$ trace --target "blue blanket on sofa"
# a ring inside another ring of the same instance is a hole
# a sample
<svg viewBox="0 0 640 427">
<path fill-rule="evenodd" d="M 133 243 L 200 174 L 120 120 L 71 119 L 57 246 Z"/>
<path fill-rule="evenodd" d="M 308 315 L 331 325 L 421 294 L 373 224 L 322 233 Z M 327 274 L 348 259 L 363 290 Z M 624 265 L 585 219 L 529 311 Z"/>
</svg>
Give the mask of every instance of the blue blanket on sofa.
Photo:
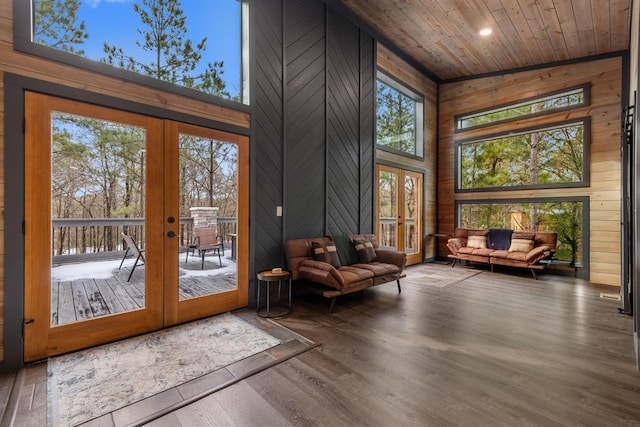
<svg viewBox="0 0 640 427">
<path fill-rule="evenodd" d="M 487 247 L 491 249 L 500 250 L 508 250 L 511 243 L 511 239 L 513 231 L 512 229 L 489 229 L 487 237 Z"/>
</svg>

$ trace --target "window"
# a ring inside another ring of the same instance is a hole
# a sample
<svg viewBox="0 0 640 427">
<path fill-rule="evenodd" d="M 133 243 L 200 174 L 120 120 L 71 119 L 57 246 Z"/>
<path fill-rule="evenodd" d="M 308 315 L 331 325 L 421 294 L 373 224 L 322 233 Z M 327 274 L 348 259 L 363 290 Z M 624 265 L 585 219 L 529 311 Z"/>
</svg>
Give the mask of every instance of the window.
<svg viewBox="0 0 640 427">
<path fill-rule="evenodd" d="M 512 133 L 495 135 L 477 139 L 456 142 L 458 172 L 457 177 L 457 190 L 464 191 L 495 189 L 501 190 L 528 187 L 545 188 L 563 186 L 583 186 L 588 184 L 588 162 L 589 118 L 584 118 L 579 121 L 575 121 L 553 124 L 543 128 L 530 129 Z"/>
<path fill-rule="evenodd" d="M 509 228 L 515 230 L 538 231 L 552 231 L 558 233 L 558 246 L 554 257 L 559 260 L 568 261 L 581 265 L 586 265 L 586 255 L 585 250 L 588 246 L 586 240 L 588 235 L 585 227 L 588 223 L 589 199 L 584 196 L 574 198 L 560 198 L 517 200 L 489 200 L 456 201 L 457 222 L 458 226 L 466 228 Z"/>
<path fill-rule="evenodd" d="M 415 92 L 382 73 L 378 73 L 377 88 L 376 140 L 376 144 L 380 148 L 401 154 L 414 156 L 423 158 L 423 98 Z"/>
<path fill-rule="evenodd" d="M 566 109 L 589 105 L 590 101 L 590 86 L 587 84 L 581 86 L 537 97 L 517 103 L 508 104 L 504 106 L 498 107 L 458 116 L 455 119 L 455 127 L 456 131 L 465 130 L 520 118 L 529 117 Z"/>
<path fill-rule="evenodd" d="M 92 70 L 166 89 L 172 87 L 159 85 L 153 81 L 161 81 L 225 99 L 247 103 L 246 72 L 247 41 L 243 31 L 247 17 L 246 3 L 238 0 L 220 0 L 213 2 L 195 2 L 175 0 L 87 0 L 34 0 L 30 2 L 15 0 L 16 17 L 15 44 L 17 49 Z M 129 73 L 144 76 L 142 80 Z"/>
</svg>

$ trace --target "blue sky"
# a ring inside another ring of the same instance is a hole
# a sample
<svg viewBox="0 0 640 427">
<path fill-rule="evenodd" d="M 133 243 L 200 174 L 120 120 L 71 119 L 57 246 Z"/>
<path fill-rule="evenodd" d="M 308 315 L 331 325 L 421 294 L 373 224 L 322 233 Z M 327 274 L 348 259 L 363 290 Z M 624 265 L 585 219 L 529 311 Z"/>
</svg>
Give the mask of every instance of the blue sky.
<svg viewBox="0 0 640 427">
<path fill-rule="evenodd" d="M 233 95 L 239 93 L 240 83 L 240 5 L 238 0 L 182 0 L 181 5 L 187 20 L 188 37 L 194 45 L 200 42 L 202 38 L 207 37 L 207 50 L 203 56 L 202 63 L 224 60 L 224 78 L 227 84 L 227 90 Z M 141 0 L 82 0 L 77 19 L 86 23 L 86 32 L 90 35 L 82 47 L 87 57 L 97 60 L 105 57 L 102 46 L 104 42 L 123 48 L 126 54 L 133 56 L 141 55 L 141 49 L 136 46 L 135 41 L 142 41 L 142 37 L 137 30 L 143 28 L 138 14 L 133 11 L 133 4 Z"/>
</svg>

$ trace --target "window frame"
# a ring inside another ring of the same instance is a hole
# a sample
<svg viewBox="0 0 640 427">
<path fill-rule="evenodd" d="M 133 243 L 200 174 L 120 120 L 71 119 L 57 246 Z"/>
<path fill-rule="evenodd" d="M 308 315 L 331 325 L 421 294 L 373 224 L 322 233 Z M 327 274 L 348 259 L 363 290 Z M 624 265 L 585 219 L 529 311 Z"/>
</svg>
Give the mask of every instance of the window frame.
<svg viewBox="0 0 640 427">
<path fill-rule="evenodd" d="M 179 95 L 228 108 L 250 113 L 249 59 L 250 55 L 249 44 L 249 13 L 248 0 L 239 0 L 241 9 L 241 54 L 240 61 L 241 85 L 240 102 L 234 101 L 168 82 L 84 57 L 70 53 L 31 41 L 32 13 L 31 8 L 32 0 L 13 0 L 13 42 L 14 50 L 31 55 L 88 71 L 127 81 L 128 82 Z"/>
<path fill-rule="evenodd" d="M 488 204 L 539 203 L 582 202 L 582 227 L 581 248 L 582 258 L 581 263 L 575 264 L 580 268 L 579 277 L 588 279 L 589 275 L 590 257 L 589 251 L 590 247 L 590 196 L 568 196 L 566 197 L 547 197 L 519 198 L 479 199 L 455 200 L 454 213 L 454 221 L 455 227 L 460 227 L 461 221 L 461 210 L 463 204 Z"/>
<path fill-rule="evenodd" d="M 583 84 L 557 90 L 526 98 L 515 102 L 511 102 L 500 104 L 487 108 L 460 114 L 454 115 L 454 133 L 459 133 L 488 127 L 500 124 L 532 118 L 588 106 L 591 104 L 591 83 L 588 82 Z M 583 103 L 541 111 L 495 121 L 467 127 L 460 127 L 460 123 L 464 118 L 490 112 L 509 109 L 509 107 L 513 108 L 549 98 L 577 90 L 583 89 Z"/>
<path fill-rule="evenodd" d="M 573 119 L 549 123 L 515 130 L 511 130 L 475 137 L 455 141 L 454 155 L 455 193 L 495 192 L 498 191 L 514 191 L 526 189 L 576 188 L 590 186 L 590 154 L 591 132 L 591 120 L 590 115 Z M 525 185 L 476 188 L 461 188 L 462 177 L 461 174 L 461 146 L 476 143 L 494 139 L 525 134 L 548 129 L 554 129 L 573 124 L 579 124 L 580 122 L 583 127 L 583 151 L 582 180 L 578 182 L 530 184 Z"/>
<path fill-rule="evenodd" d="M 424 160 L 424 96 L 414 89 L 394 77 L 377 69 L 375 87 L 376 89 L 374 117 L 375 121 L 375 148 L 383 151 L 419 160 Z M 414 101 L 415 103 L 415 115 L 414 119 L 415 135 L 414 148 L 415 146 L 415 153 L 406 152 L 378 143 L 377 126 L 378 104 L 377 98 L 378 82 L 382 83 Z"/>
</svg>

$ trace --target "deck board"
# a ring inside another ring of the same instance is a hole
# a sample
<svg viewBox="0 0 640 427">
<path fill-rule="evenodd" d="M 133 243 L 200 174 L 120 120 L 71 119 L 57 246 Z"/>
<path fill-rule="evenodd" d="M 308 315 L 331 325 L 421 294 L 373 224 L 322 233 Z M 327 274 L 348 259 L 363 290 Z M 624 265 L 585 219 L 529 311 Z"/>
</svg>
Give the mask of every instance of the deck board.
<svg viewBox="0 0 640 427">
<path fill-rule="evenodd" d="M 65 281 L 59 283 L 58 306 L 57 310 L 58 314 L 56 317 L 59 322 L 55 324 L 62 324 L 76 321 L 76 313 L 74 307 L 72 291 L 72 282 Z"/>
<path fill-rule="evenodd" d="M 109 313 L 124 311 L 126 310 L 107 280 L 103 279 L 94 279 L 96 284 L 102 295 L 107 306 Z"/>
<path fill-rule="evenodd" d="M 70 281 L 53 281 L 51 287 L 51 325 L 57 325 L 138 309 L 145 307 L 145 295 L 144 268 L 137 267 L 130 281 L 126 282 L 130 272 L 130 266 L 114 271 L 114 276 L 106 279 L 81 279 Z M 236 280 L 234 274 L 205 275 L 204 276 L 180 277 L 179 282 L 179 296 L 181 300 L 227 291 L 236 288 Z"/>
<path fill-rule="evenodd" d="M 111 313 L 109 308 L 101 291 L 96 283 L 93 279 L 88 280 L 83 280 L 82 282 L 84 286 L 88 302 L 91 309 L 92 317 L 98 317 L 106 315 Z"/>
</svg>

